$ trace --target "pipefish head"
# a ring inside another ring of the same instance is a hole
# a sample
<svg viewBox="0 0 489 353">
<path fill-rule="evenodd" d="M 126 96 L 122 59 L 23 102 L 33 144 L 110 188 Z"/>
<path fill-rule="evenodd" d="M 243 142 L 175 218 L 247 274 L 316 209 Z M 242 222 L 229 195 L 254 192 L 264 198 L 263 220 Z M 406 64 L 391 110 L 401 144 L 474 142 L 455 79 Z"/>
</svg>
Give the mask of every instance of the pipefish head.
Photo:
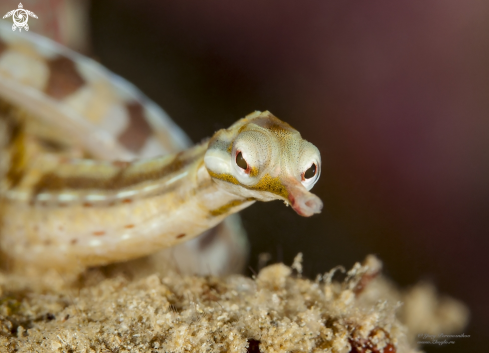
<svg viewBox="0 0 489 353">
<path fill-rule="evenodd" d="M 225 190 L 240 197 L 251 198 L 262 201 L 283 200 L 288 204 L 300 215 L 307 217 L 320 212 L 322 208 L 322 202 L 317 196 L 309 192 L 318 180 L 321 172 L 321 160 L 319 150 L 312 144 L 302 138 L 299 132 L 267 111 L 263 112 L 257 111 L 240 120 L 227 129 L 223 129 L 215 133 L 211 139 L 204 158 L 205 165 L 212 179 Z"/>
</svg>

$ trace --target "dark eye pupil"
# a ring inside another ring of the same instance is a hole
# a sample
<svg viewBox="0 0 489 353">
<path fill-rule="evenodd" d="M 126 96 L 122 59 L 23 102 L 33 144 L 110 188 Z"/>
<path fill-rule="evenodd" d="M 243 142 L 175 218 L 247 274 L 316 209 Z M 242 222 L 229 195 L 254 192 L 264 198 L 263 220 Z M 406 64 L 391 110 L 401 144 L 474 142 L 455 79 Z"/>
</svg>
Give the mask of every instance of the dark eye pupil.
<svg viewBox="0 0 489 353">
<path fill-rule="evenodd" d="M 241 168 L 245 170 L 249 167 L 248 166 L 246 161 L 243 157 L 241 152 L 239 152 L 236 156 L 236 164 Z"/>
<path fill-rule="evenodd" d="M 309 169 L 308 168 L 304 174 L 305 179 L 309 179 L 315 176 L 316 172 L 316 164 L 313 163 L 311 167 Z"/>
</svg>

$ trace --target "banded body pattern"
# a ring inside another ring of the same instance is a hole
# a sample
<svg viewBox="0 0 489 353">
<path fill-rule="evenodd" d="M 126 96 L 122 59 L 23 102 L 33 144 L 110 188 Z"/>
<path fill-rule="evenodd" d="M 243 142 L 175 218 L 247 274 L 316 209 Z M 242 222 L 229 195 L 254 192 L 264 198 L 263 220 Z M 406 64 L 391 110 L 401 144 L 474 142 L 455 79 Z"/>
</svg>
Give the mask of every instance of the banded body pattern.
<svg viewBox="0 0 489 353">
<path fill-rule="evenodd" d="M 3 208 L 2 234 L 16 234 L 16 237 L 2 237 L 1 244 L 3 249 L 9 249 L 13 257 L 24 264 L 29 262 L 46 265 L 50 268 L 65 268 L 69 266 L 90 266 L 125 260 L 149 254 L 156 249 L 169 247 L 193 237 L 218 224 L 228 215 L 252 203 L 221 190 L 211 180 L 203 163 L 203 157 L 208 145 L 204 143 L 179 154 L 142 161 L 128 162 L 99 162 L 88 160 L 61 161 L 50 156 L 39 157 L 17 185 L 6 192 L 4 198 L 7 203 Z M 19 238 L 26 240 L 19 243 Z"/>
<path fill-rule="evenodd" d="M 165 153 L 171 153 L 186 148 L 190 145 L 190 141 L 180 128 L 155 104 L 129 83 L 92 60 L 82 56 L 43 37 L 34 34 L 20 35 L 1 25 L 0 30 L 0 95 L 5 99 L 29 111 L 71 137 L 94 157 L 106 159 L 131 159 L 137 157 L 151 157 Z"/>
<path fill-rule="evenodd" d="M 228 128 L 217 131 L 210 140 L 178 152 L 189 144 L 187 138 L 158 107 L 125 81 L 96 64 L 39 37 L 16 37 L 3 31 L 0 36 L 0 95 L 4 101 L 0 105 L 0 148 L 5 160 L 0 169 L 0 248 L 12 268 L 29 272 L 52 269 L 75 273 L 87 267 L 138 258 L 178 244 L 206 232 L 200 239 L 198 248 L 187 242 L 185 262 L 197 257 L 205 259 L 204 265 L 214 274 L 228 272 L 234 259 L 243 259 L 246 249 L 241 231 L 231 221 L 213 230 L 224 219 L 257 201 L 282 200 L 300 215 L 308 217 L 321 212 L 322 202 L 317 196 L 309 192 L 319 178 L 321 167 L 320 153 L 313 144 L 303 139 L 299 132 L 270 113 L 257 111 L 236 122 Z M 189 272 L 195 272 L 198 263 L 193 262 Z"/>
<path fill-rule="evenodd" d="M 22 267 L 61 267 L 70 271 L 93 265 L 131 259 L 186 240 L 211 226 L 192 228 L 184 211 L 179 211 L 180 219 L 170 210 L 154 206 L 157 200 L 175 210 L 196 185 L 195 175 L 200 165 L 197 161 L 206 149 L 203 145 L 176 155 L 169 155 L 189 147 L 190 140 L 165 112 L 129 83 L 93 61 L 32 33 L 19 35 L 0 25 L 0 243 L 5 256 Z M 246 244 L 238 218 L 234 217 L 195 240 L 156 255 L 158 262 L 177 262 L 179 271 L 223 273 L 238 268 L 246 253 Z M 146 231 L 158 211 L 173 221 L 175 230 L 151 235 Z M 178 226 L 178 222 L 186 223 L 192 230 L 188 231 Z M 148 162 L 132 160 L 160 156 Z M 78 159 L 72 157 L 88 157 L 106 161 Z M 118 241 L 127 244 L 126 250 L 119 248 Z M 147 240 L 158 235 L 157 244 Z M 211 223 L 217 225 L 224 215 Z"/>
</svg>

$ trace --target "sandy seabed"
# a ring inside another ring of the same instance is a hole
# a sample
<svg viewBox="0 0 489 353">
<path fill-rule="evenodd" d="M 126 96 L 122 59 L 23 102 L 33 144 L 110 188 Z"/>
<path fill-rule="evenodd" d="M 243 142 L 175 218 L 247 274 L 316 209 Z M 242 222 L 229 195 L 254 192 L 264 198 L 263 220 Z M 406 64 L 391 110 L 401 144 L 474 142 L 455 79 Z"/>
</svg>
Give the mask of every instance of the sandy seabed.
<svg viewBox="0 0 489 353">
<path fill-rule="evenodd" d="M 221 277 L 182 276 L 177 274 L 155 274 L 139 278 L 130 278 L 121 274 L 109 276 L 97 270 L 91 270 L 77 286 L 59 286 L 54 278 L 52 286 L 47 285 L 49 278 L 39 282 L 0 273 L 0 352 L 6 352 L 253 352 L 316 352 L 391 353 L 420 352 L 416 346 L 415 335 L 420 332 L 458 332 L 466 325 L 468 314 L 464 305 L 454 299 L 439 296 L 430 284 L 421 284 L 403 292 L 381 275 L 381 262 L 371 255 L 361 264 L 357 263 L 348 273 L 337 268 L 312 280 L 301 277 L 301 256 L 289 267 L 280 263 L 263 268 L 254 279 L 239 275 Z"/>
</svg>

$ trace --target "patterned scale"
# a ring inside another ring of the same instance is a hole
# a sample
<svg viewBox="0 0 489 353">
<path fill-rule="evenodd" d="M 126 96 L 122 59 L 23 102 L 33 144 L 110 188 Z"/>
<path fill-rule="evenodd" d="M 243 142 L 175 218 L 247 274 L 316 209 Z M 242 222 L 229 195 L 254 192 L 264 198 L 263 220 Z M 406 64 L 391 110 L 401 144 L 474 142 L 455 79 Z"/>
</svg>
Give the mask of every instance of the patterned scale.
<svg viewBox="0 0 489 353">
<path fill-rule="evenodd" d="M 147 158 L 180 151 L 191 145 L 190 139 L 169 117 L 161 108 L 145 96 L 131 84 L 94 61 L 57 44 L 46 38 L 30 33 L 12 32 L 11 27 L 2 23 L 0 30 L 0 189 L 3 202 L 9 202 L 5 196 L 28 160 L 38 153 L 55 153 L 73 157 L 88 157 L 93 159 L 127 161 L 139 158 Z M 161 268 L 172 267 L 183 273 L 222 274 L 237 271 L 243 266 L 247 251 L 246 238 L 237 215 L 233 215 L 216 227 L 192 240 L 157 253 L 146 259 L 150 266 Z M 0 234 L 2 238 L 10 234 Z"/>
</svg>

